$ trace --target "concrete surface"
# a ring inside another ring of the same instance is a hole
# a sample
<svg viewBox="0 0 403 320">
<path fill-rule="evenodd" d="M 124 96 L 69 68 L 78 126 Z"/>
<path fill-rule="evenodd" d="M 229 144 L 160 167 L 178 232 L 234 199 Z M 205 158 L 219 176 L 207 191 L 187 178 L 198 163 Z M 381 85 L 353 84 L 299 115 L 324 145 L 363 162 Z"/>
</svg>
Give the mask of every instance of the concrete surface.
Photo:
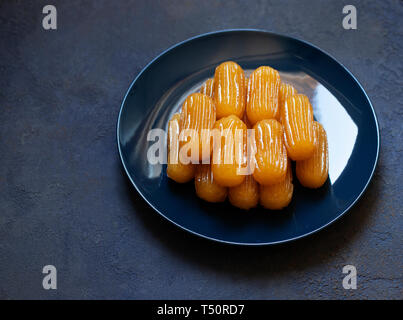
<svg viewBox="0 0 403 320">
<path fill-rule="evenodd" d="M 355 299 L 403 299 L 402 210 L 402 140 L 403 2 L 398 0 L 380 1 L 346 1 L 356 6 L 358 14 L 358 30 L 345 31 L 342 27 L 342 1 L 73 1 L 24 1 L 10 0 L 0 2 L 0 298 L 78 299 L 111 298 L 209 298 L 270 299 L 274 298 Z M 117 117 L 121 101 L 131 81 L 152 58 L 171 45 L 195 35 L 215 30 L 236 27 L 260 28 L 291 35 L 309 41 L 332 54 L 359 79 L 374 104 L 380 123 L 382 143 L 379 165 L 370 187 L 359 203 L 348 215 L 326 230 L 304 240 L 287 245 L 270 248 L 236 248 L 208 242 L 183 233 L 155 214 L 135 192 L 122 170 L 117 151 L 115 134 Z M 58 30 L 46 32 L 42 27 L 42 7 L 50 2 L 58 9 Z M 356 265 L 358 275 L 358 290 L 344 290 L 342 286 L 342 267 L 348 264 Z M 58 290 L 42 289 L 42 267 L 49 264 L 56 265 L 58 272 Z"/>
</svg>

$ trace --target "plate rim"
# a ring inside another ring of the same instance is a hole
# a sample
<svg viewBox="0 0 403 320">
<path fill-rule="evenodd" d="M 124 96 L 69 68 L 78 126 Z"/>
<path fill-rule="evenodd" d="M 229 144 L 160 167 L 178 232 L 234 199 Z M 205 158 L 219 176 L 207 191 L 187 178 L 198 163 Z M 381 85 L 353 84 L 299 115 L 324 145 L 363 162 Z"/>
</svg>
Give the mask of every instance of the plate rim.
<svg viewBox="0 0 403 320">
<path fill-rule="evenodd" d="M 165 49 L 148 63 L 141 70 L 131 83 L 128 88 L 121 103 L 116 126 L 117 142 L 119 157 L 127 176 L 138 193 L 154 211 L 177 227 L 184 231 L 188 232 L 201 238 L 220 243 L 230 245 L 258 247 L 276 245 L 293 242 L 299 239 L 305 238 L 326 228 L 341 218 L 354 207 L 364 194 L 373 178 L 378 163 L 381 144 L 380 130 L 377 115 L 372 103 L 368 95 L 359 81 L 345 66 L 329 53 L 313 44 L 307 41 L 291 36 L 276 32 L 268 31 L 263 29 L 245 28 L 235 28 L 233 29 L 223 29 L 205 33 L 194 36 L 179 42 Z M 272 36 L 283 37 L 312 47 L 329 57 L 342 67 L 352 78 L 358 85 L 368 102 L 371 109 L 375 121 L 377 137 L 377 148 L 375 161 L 370 175 L 363 189 L 353 202 L 342 212 L 333 219 L 325 224 L 307 233 L 291 238 L 277 241 L 253 243 L 249 242 L 240 242 L 224 240 L 211 237 L 197 232 L 187 228 L 172 220 L 155 207 L 151 202 L 147 200 L 130 175 L 122 156 L 121 144 L 119 135 L 120 129 L 121 116 L 128 96 L 133 86 L 141 76 L 153 63 L 172 50 L 197 39 L 218 34 L 231 33 L 233 32 L 253 32 L 266 34 Z"/>
</svg>

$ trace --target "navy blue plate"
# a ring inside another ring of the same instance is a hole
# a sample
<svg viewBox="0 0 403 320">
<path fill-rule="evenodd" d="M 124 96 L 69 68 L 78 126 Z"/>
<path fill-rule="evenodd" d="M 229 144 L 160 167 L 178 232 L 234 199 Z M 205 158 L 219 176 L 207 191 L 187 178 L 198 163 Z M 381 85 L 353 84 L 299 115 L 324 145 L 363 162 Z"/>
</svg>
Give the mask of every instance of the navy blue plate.
<svg viewBox="0 0 403 320">
<path fill-rule="evenodd" d="M 318 48 L 306 42 L 285 36 L 257 30 L 226 30 L 198 36 L 180 43 L 165 51 L 146 66 L 132 83 L 122 103 L 117 126 L 118 149 L 126 173 L 137 190 L 152 208 L 168 220 L 185 230 L 205 238 L 231 244 L 254 245 L 265 245 L 285 242 L 303 237 L 318 231 L 338 219 L 352 207 L 365 191 L 373 175 L 377 163 L 380 144 L 379 128 L 374 110 L 364 90 L 351 73 L 333 58 Z M 259 208 L 244 212 L 233 207 L 227 203 L 219 204 L 206 203 L 196 197 L 193 183 L 182 185 L 169 180 L 165 173 L 166 165 L 151 165 L 147 160 L 147 149 L 153 142 L 147 141 L 147 133 L 154 128 L 166 129 L 168 120 L 177 111 L 188 94 L 197 91 L 205 79 L 213 76 L 215 67 L 225 60 L 233 60 L 240 64 L 247 73 L 261 65 L 269 65 L 279 70 L 283 81 L 290 83 L 309 97 L 313 106 L 315 117 L 326 129 L 329 145 L 329 179 L 322 188 L 315 190 L 304 189 L 294 178 L 295 188 L 293 199 L 288 208 L 277 213 Z"/>
</svg>

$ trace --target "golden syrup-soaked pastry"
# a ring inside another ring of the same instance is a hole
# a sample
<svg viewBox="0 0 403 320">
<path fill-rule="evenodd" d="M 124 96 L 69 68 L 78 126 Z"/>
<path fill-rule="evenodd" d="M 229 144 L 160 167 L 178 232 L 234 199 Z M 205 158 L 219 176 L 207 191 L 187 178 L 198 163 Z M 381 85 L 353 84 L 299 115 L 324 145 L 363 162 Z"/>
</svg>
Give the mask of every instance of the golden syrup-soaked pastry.
<svg viewBox="0 0 403 320">
<path fill-rule="evenodd" d="M 210 78 L 208 79 L 207 79 L 205 83 L 204 83 L 200 89 L 200 93 L 207 95 L 211 97 L 213 97 L 213 92 L 214 78 Z"/>
<path fill-rule="evenodd" d="M 214 103 L 211 97 L 200 93 L 193 93 L 187 97 L 182 107 L 180 121 L 181 132 L 180 141 L 181 139 L 180 147 L 182 148 L 189 143 L 190 149 L 187 155 L 190 153 L 192 163 L 196 163 L 205 158 L 210 158 L 210 152 L 206 152 L 209 154 L 203 154 L 202 146 L 205 145 L 205 146 L 209 145 L 210 139 L 210 135 L 202 135 L 202 130 L 206 129 L 211 130 L 216 120 L 216 111 Z M 198 155 L 197 152 L 192 152 L 191 150 L 198 150 Z M 185 146 L 185 150 L 187 151 Z"/>
<path fill-rule="evenodd" d="M 279 106 L 280 122 L 282 122 L 281 117 L 282 109 L 284 109 L 284 106 L 286 99 L 287 98 L 298 93 L 297 91 L 292 85 L 284 83 L 281 83 L 279 93 Z"/>
<path fill-rule="evenodd" d="M 228 189 L 228 197 L 231 204 L 236 207 L 246 210 L 256 207 L 259 201 L 259 185 L 254 179 L 252 175 L 247 175 L 244 181 L 239 185 Z"/>
<path fill-rule="evenodd" d="M 189 181 L 193 179 L 195 172 L 195 167 L 192 163 L 186 164 L 182 164 L 179 159 L 179 145 L 180 123 L 180 114 L 176 112 L 171 119 L 168 124 L 168 147 L 167 170 L 167 176 L 175 181 L 179 183 L 184 183 Z"/>
<path fill-rule="evenodd" d="M 218 184 L 228 187 L 239 185 L 244 181 L 245 175 L 240 174 L 239 170 L 246 167 L 246 160 L 247 126 L 237 116 L 231 115 L 217 120 L 214 126 L 215 132 L 218 136 L 212 138 L 216 140 L 220 139 L 213 147 L 212 163 L 211 167 L 214 174 L 214 177 Z"/>
<path fill-rule="evenodd" d="M 222 202 L 226 199 L 227 193 L 227 188 L 217 184 L 214 178 L 213 173 L 211 169 L 210 164 L 201 164 L 196 166 L 195 181 L 195 188 L 197 196 L 202 199 L 209 202 Z"/>
<path fill-rule="evenodd" d="M 293 190 L 292 176 L 291 161 L 288 161 L 286 177 L 283 181 L 272 185 L 266 186 L 260 185 L 260 204 L 264 207 L 268 209 L 274 210 L 278 210 L 288 206 L 292 198 Z"/>
<path fill-rule="evenodd" d="M 293 160 L 304 160 L 310 158 L 313 154 L 315 147 L 315 141 L 313 131 L 313 110 L 308 98 L 308 97 L 302 94 L 296 94 L 298 95 L 289 96 L 286 101 L 282 110 L 282 123 L 284 127 L 285 135 L 285 142 L 289 157 Z"/>
<path fill-rule="evenodd" d="M 214 91 L 213 95 L 216 104 L 217 120 L 230 115 L 235 115 L 239 118 L 242 119 L 245 109 L 246 102 L 245 100 L 246 96 L 245 77 L 243 70 L 237 63 L 230 61 L 221 64 L 215 69 L 214 84 Z"/>
<path fill-rule="evenodd" d="M 259 184 L 268 185 L 278 183 L 284 180 L 287 168 L 287 164 L 288 160 L 286 148 L 285 149 L 283 138 L 284 134 L 282 125 L 277 120 L 272 119 L 268 120 L 262 120 L 255 124 L 254 129 L 255 138 L 254 141 L 256 153 L 255 156 L 255 167 L 253 173 L 254 178 Z"/>
<path fill-rule="evenodd" d="M 328 175 L 329 162 L 328 157 L 328 145 L 326 132 L 320 123 L 314 121 L 313 126 L 314 133 L 316 142 L 315 149 L 313 155 L 309 159 L 296 162 L 296 172 L 298 179 L 303 186 L 310 188 L 318 188 L 322 186 L 327 179 Z"/>
<path fill-rule="evenodd" d="M 247 97 L 247 103 L 246 112 L 249 120 L 252 125 L 261 120 L 268 119 L 279 119 L 279 106 L 278 99 L 280 84 L 280 76 L 277 70 L 267 66 L 262 66 L 253 71 L 249 78 Z"/>
</svg>

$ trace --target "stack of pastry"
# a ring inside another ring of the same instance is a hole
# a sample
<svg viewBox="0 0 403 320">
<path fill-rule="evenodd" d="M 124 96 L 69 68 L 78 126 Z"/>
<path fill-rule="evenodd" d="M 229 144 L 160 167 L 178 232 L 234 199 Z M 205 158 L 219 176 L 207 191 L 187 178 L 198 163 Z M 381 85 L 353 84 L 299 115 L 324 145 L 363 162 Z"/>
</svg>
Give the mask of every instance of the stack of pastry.
<svg viewBox="0 0 403 320">
<path fill-rule="evenodd" d="M 205 201 L 214 202 L 222 202 L 228 198 L 230 203 L 239 208 L 247 210 L 261 204 L 265 209 L 277 210 L 286 207 L 291 201 L 294 187 L 291 162 L 296 161 L 295 171 L 298 179 L 302 186 L 310 188 L 319 188 L 326 182 L 328 174 L 328 149 L 326 133 L 322 125 L 314 120 L 312 107 L 307 96 L 298 93 L 292 85 L 281 82 L 279 72 L 268 66 L 262 66 L 253 71 L 248 80 L 243 70 L 237 63 L 231 61 L 220 64 L 215 71 L 214 78 L 208 79 L 201 88 L 199 93 L 194 93 L 188 96 L 183 105 L 180 113 L 174 114 L 168 125 L 168 153 L 167 176 L 177 182 L 184 183 L 194 179 L 196 194 Z M 204 133 L 208 131 L 221 133 L 217 143 L 211 143 L 212 136 Z M 242 139 L 221 139 L 229 132 L 234 138 L 240 131 Z M 187 161 L 182 160 L 181 153 L 187 155 Z M 250 154 L 247 150 L 255 151 Z"/>
</svg>

